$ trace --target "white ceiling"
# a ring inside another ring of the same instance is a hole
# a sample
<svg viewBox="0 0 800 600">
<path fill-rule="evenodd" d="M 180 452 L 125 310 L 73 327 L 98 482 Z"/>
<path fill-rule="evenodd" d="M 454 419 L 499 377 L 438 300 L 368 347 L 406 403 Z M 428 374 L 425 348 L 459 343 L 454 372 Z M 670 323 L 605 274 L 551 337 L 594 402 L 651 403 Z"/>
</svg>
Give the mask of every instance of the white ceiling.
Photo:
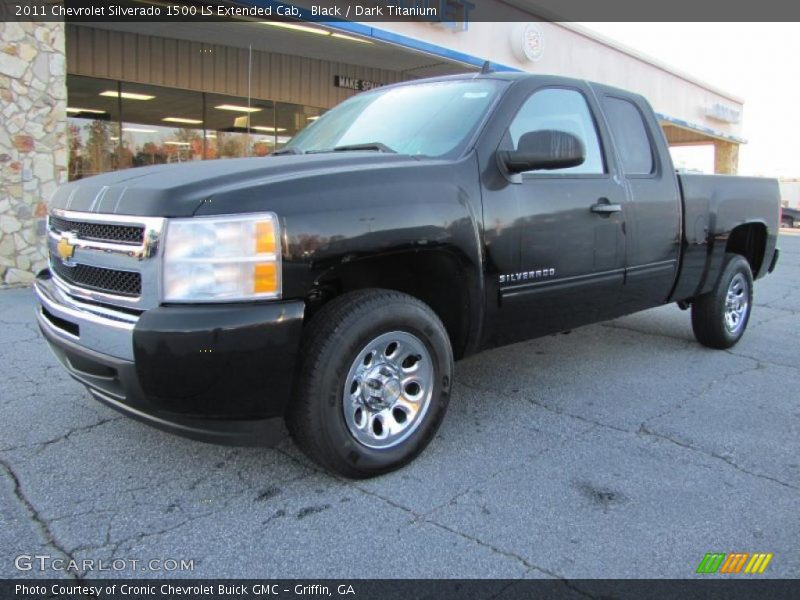
<svg viewBox="0 0 800 600">
<path fill-rule="evenodd" d="M 300 56 L 396 71 L 412 77 L 426 77 L 473 71 L 473 67 L 373 39 L 371 44 L 358 43 L 354 41 L 300 31 L 285 29 L 256 22 L 170 23 L 153 22 L 139 23 L 134 22 L 112 23 L 94 22 L 91 27 L 143 34 L 148 35 L 246 48 L 251 45 L 254 50 Z"/>
</svg>

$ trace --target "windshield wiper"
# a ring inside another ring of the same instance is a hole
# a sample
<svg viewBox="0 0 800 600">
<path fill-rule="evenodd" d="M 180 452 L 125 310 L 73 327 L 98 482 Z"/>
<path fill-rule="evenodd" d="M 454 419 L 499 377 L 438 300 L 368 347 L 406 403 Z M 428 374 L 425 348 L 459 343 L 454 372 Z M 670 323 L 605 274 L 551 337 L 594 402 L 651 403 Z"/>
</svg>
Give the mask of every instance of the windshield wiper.
<svg viewBox="0 0 800 600">
<path fill-rule="evenodd" d="M 372 150 L 385 153 L 396 154 L 397 152 L 381 142 L 368 142 L 370 143 L 365 143 L 346 145 L 338 146 L 332 149 L 336 152 L 351 151 Z"/>
<path fill-rule="evenodd" d="M 296 155 L 303 154 L 303 151 L 293 147 L 288 147 L 271 153 L 271 156 L 284 155 Z"/>
</svg>

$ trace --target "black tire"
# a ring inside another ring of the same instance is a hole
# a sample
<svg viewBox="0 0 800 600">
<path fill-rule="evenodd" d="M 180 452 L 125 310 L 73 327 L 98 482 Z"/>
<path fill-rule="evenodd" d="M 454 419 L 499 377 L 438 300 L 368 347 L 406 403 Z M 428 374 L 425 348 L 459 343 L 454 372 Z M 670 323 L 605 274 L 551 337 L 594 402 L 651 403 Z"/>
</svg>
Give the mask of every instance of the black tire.
<svg viewBox="0 0 800 600">
<path fill-rule="evenodd" d="M 436 433 L 448 406 L 453 372 L 453 356 L 447 332 L 436 314 L 424 303 L 406 294 L 382 289 L 371 289 L 346 293 L 327 304 L 312 319 L 305 330 L 293 398 L 286 415 L 287 426 L 297 445 L 312 459 L 327 469 L 350 478 L 366 478 L 396 470 L 412 460 L 425 449 Z M 398 331 L 410 334 L 423 344 L 431 367 L 430 399 L 407 438 L 388 448 L 371 448 L 356 439 L 345 419 L 345 382 L 354 362 L 373 340 L 387 333 Z"/>
<path fill-rule="evenodd" d="M 710 292 L 694 300 L 692 304 L 692 326 L 697 341 L 710 348 L 725 349 L 732 347 L 739 341 L 746 330 L 753 304 L 753 277 L 748 261 L 741 255 L 728 253 L 726 257 L 722 272 L 714 289 Z M 733 328 L 726 321 L 726 306 L 729 289 L 734 279 L 745 284 L 745 288 L 739 297 L 746 300 L 746 307 Z"/>
</svg>

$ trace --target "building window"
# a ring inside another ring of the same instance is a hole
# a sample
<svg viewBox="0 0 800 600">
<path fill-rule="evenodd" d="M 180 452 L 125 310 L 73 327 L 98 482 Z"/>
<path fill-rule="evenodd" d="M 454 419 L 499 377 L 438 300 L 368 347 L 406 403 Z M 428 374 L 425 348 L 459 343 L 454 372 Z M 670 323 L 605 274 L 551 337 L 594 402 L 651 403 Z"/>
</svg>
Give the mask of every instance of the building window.
<svg viewBox="0 0 800 600">
<path fill-rule="evenodd" d="M 116 89 L 117 82 L 72 76 L 70 80 L 69 98 L 67 111 L 68 117 L 68 141 L 69 153 L 68 174 L 70 180 L 78 179 L 117 169 L 119 161 L 118 151 L 119 145 L 119 104 L 117 99 L 102 94 L 110 88 Z"/>
<path fill-rule="evenodd" d="M 121 120 L 120 159 L 118 169 L 201 160 L 203 156 L 203 93 L 197 92 L 122 82 L 119 87 L 119 100 L 121 107 Z"/>
<path fill-rule="evenodd" d="M 325 112 L 320 108 L 242 97 L 70 75 L 68 80 L 69 146 L 69 179 L 73 180 L 113 170 L 161 164 L 171 164 L 198 160 L 265 156 L 284 146 L 296 133 Z"/>
</svg>

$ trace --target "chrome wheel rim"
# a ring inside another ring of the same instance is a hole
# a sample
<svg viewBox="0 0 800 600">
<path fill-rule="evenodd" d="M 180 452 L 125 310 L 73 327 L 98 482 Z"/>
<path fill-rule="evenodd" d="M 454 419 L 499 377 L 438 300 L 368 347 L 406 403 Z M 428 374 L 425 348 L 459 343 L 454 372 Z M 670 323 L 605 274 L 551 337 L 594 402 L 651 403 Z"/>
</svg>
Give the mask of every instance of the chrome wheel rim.
<svg viewBox="0 0 800 600">
<path fill-rule="evenodd" d="M 358 354 L 352 364 L 344 384 L 343 397 L 344 418 L 350 433 L 359 443 L 370 448 L 387 449 L 402 443 L 415 431 L 425 417 L 432 396 L 434 379 L 434 367 L 429 351 L 421 340 L 408 332 L 394 331 L 379 336 L 368 343 Z"/>
<path fill-rule="evenodd" d="M 736 334 L 743 328 L 745 321 L 749 305 L 749 297 L 748 284 L 746 278 L 741 273 L 737 273 L 730 282 L 726 295 L 724 319 L 727 331 L 731 334 Z"/>
</svg>

